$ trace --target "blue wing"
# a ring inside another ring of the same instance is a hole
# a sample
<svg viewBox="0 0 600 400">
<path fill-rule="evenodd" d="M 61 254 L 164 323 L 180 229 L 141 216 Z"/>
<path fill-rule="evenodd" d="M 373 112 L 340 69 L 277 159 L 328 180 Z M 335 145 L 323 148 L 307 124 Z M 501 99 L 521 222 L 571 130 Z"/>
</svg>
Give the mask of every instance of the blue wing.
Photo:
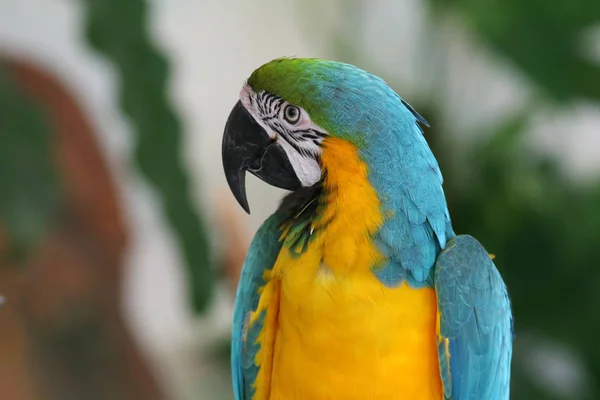
<svg viewBox="0 0 600 400">
<path fill-rule="evenodd" d="M 255 235 L 249 249 L 243 267 L 236 295 L 232 333 L 231 358 L 232 377 L 235 397 L 236 400 L 251 400 L 253 393 L 252 385 L 258 372 L 258 368 L 255 364 L 255 357 L 259 347 L 255 342 L 261 327 L 261 320 L 257 321 L 247 332 L 247 324 L 249 313 L 257 308 L 259 300 L 258 289 L 266 284 L 263 278 L 264 271 L 272 268 L 275 262 L 281 247 L 279 239 L 280 233 L 279 226 L 281 218 L 274 214 L 264 222 Z"/>
<path fill-rule="evenodd" d="M 489 255 L 480 243 L 469 235 L 461 235 L 453 238 L 440 254 L 436 262 L 434 278 L 440 316 L 438 346 L 440 370 L 444 387 L 445 398 L 455 400 L 509 400 L 510 369 L 512 354 L 513 330 L 512 316 L 510 302 L 504 282 Z"/>
</svg>

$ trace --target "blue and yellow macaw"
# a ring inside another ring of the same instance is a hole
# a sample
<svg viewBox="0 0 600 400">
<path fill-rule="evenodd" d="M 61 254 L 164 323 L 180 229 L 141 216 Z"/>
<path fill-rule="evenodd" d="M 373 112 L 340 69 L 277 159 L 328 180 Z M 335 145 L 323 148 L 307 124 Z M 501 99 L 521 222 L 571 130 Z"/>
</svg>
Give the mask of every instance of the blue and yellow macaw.
<svg viewBox="0 0 600 400">
<path fill-rule="evenodd" d="M 508 400 L 513 337 L 511 308 L 506 287 L 489 254 L 474 237 L 454 234 L 443 190 L 441 172 L 419 125 L 428 123 L 381 79 L 352 65 L 316 59 L 280 58 L 267 63 L 252 73 L 227 121 L 223 141 L 223 165 L 230 188 L 242 207 L 249 212 L 245 189 L 246 170 L 272 185 L 292 191 L 256 233 L 245 260 L 237 293 L 233 325 L 231 362 L 236 400 Z"/>
</svg>

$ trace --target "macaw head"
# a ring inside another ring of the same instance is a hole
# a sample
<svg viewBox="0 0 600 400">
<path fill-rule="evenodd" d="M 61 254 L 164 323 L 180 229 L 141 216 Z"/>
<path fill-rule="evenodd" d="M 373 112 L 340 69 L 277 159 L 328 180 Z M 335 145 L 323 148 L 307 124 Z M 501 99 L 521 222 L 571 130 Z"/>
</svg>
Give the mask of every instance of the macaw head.
<svg viewBox="0 0 600 400">
<path fill-rule="evenodd" d="M 313 185 L 320 180 L 324 172 L 320 157 L 330 138 L 338 138 L 349 142 L 358 148 L 373 169 L 389 170 L 390 164 L 407 162 L 407 167 L 415 168 L 415 161 L 411 155 L 415 152 L 427 153 L 429 149 L 416 122 L 427 123 L 380 78 L 349 64 L 316 59 L 281 58 L 272 61 L 255 70 L 242 88 L 239 100 L 230 114 L 225 129 L 222 146 L 224 170 L 231 190 L 242 207 L 249 212 L 245 189 L 245 171 L 249 172 L 271 185 L 292 191 Z"/>
</svg>

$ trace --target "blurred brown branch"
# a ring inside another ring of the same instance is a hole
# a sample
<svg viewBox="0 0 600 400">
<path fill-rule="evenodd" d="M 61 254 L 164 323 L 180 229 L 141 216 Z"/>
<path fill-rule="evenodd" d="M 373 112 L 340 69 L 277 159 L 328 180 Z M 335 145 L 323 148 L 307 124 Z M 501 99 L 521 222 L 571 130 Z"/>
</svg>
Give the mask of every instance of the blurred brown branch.
<svg viewBox="0 0 600 400">
<path fill-rule="evenodd" d="M 57 221 L 21 268 L 11 268 L 7 261 L 0 265 L 0 291 L 6 298 L 6 303 L 0 310 L 0 340 L 3 344 L 0 354 L 0 378 L 4 398 L 24 400 L 35 399 L 133 399 L 148 400 L 164 398 L 138 348 L 125 326 L 121 312 L 121 284 L 123 255 L 127 242 L 127 233 L 118 204 L 115 185 L 94 140 L 95 133 L 77 104 L 57 80 L 35 65 L 9 60 L 6 64 L 19 86 L 29 95 L 33 102 L 46 111 L 52 130 L 52 156 L 59 170 L 65 194 Z M 10 240 L 6 235 L 0 238 L 0 252 L 5 250 Z"/>
</svg>

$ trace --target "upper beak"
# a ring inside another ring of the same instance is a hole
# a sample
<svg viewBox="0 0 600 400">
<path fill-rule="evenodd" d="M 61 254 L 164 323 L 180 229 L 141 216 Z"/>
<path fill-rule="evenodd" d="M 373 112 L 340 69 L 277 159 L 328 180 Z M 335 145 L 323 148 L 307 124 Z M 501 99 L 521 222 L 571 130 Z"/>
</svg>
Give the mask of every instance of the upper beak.
<svg viewBox="0 0 600 400">
<path fill-rule="evenodd" d="M 274 186 L 288 190 L 296 190 L 300 188 L 301 184 L 283 148 L 274 140 L 269 137 L 267 133 L 254 119 L 239 100 L 230 114 L 225 127 L 222 146 L 222 155 L 224 171 L 230 188 L 238 202 L 246 212 L 250 213 L 245 186 L 245 171 L 248 171 L 262 180 Z"/>
</svg>

